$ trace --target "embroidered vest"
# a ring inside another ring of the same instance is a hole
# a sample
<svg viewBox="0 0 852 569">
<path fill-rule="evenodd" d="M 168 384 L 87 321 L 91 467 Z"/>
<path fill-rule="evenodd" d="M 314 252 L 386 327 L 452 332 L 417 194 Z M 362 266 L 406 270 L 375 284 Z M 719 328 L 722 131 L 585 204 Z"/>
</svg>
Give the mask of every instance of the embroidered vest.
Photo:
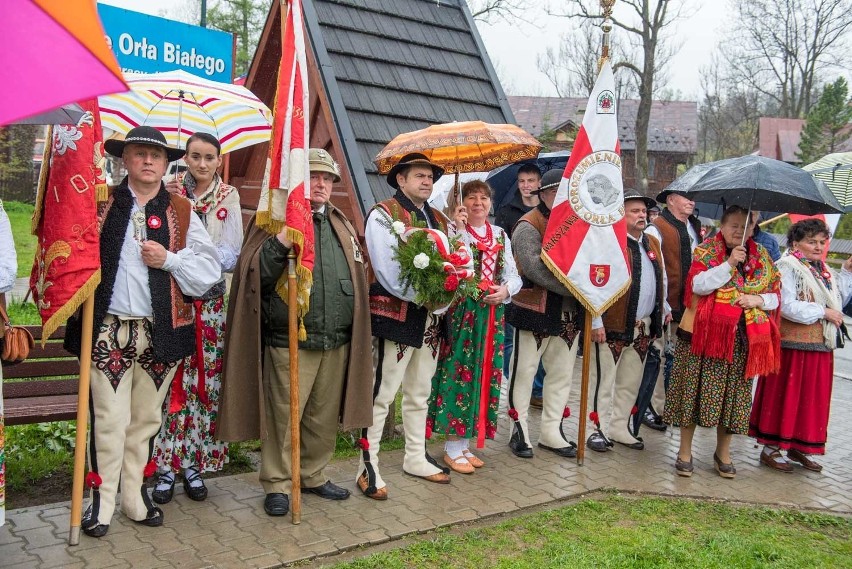
<svg viewBox="0 0 852 569">
<path fill-rule="evenodd" d="M 520 329 L 550 336 L 558 336 L 562 331 L 562 316 L 563 297 L 533 282 L 524 276 L 521 263 L 516 260 L 517 270 L 523 282 L 521 290 L 512 297 L 511 303 L 507 306 L 506 315 L 506 320 L 513 326 Z M 534 208 L 520 218 L 515 227 L 526 222 L 532 224 L 539 234 L 543 237 L 547 224 L 547 220 L 538 208 Z"/>
<path fill-rule="evenodd" d="M 384 288 L 370 270 L 369 300 L 372 330 L 373 336 L 416 348 L 422 347 L 426 323 L 429 313 L 428 309 L 398 298 Z M 393 197 L 375 205 L 373 209 L 381 209 L 393 219 L 398 219 L 407 225 L 411 225 L 412 213 Z M 439 211 L 430 207 L 438 224 L 437 228 L 446 234 L 447 230 L 447 218 Z"/>
<path fill-rule="evenodd" d="M 672 310 L 672 319 L 676 322 L 680 322 L 684 313 L 683 298 L 683 289 L 686 277 L 692 262 L 692 252 L 686 223 L 680 221 L 671 214 L 667 208 L 653 222 L 662 237 L 662 251 L 664 255 L 667 276 L 668 294 L 667 300 Z M 701 236 L 701 227 L 696 217 L 690 216 L 687 220 L 693 227 L 697 236 Z"/>
<path fill-rule="evenodd" d="M 608 341 L 622 341 L 628 343 L 633 342 L 635 331 L 635 324 L 639 299 L 642 264 L 641 252 L 636 242 L 628 237 L 628 248 L 631 254 L 631 285 L 627 292 L 612 306 L 603 315 L 603 321 Z M 647 252 L 653 253 L 655 257 L 651 260 L 654 270 L 656 286 L 654 310 L 651 315 L 651 323 L 650 336 L 660 337 L 662 332 L 663 296 L 662 269 L 660 263 L 661 255 L 659 243 L 652 235 L 642 235 L 643 244 Z"/>
<path fill-rule="evenodd" d="M 161 269 L 148 268 L 153 317 L 152 322 L 152 343 L 155 361 L 159 363 L 167 363 L 179 360 L 193 352 L 195 343 L 195 329 L 191 299 L 184 295 L 170 273 Z M 109 198 L 100 220 L 100 250 L 102 279 L 95 293 L 93 343 L 97 337 L 99 325 L 106 316 L 112 297 L 122 246 L 132 210 L 132 200 L 126 177 Z M 146 227 L 146 238 L 162 245 L 166 250 L 175 253 L 185 248 L 191 213 L 191 203 L 185 198 L 168 194 L 163 184 L 157 195 L 146 204 L 144 210 L 146 220 L 156 215 L 162 222 L 159 228 Z M 82 322 L 80 318 L 71 318 L 68 323 L 68 332 L 66 336 L 66 348 L 79 357 Z"/>
</svg>

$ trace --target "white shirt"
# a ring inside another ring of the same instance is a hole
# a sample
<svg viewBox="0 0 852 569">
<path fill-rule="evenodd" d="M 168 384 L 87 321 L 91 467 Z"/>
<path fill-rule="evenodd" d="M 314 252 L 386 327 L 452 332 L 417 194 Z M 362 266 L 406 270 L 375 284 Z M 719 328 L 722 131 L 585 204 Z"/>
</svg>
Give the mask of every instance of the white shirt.
<svg viewBox="0 0 852 569">
<path fill-rule="evenodd" d="M 502 234 L 504 237 L 504 249 L 498 253 L 503 256 L 503 268 L 501 281 L 500 285 L 506 285 L 509 295 L 502 303 L 507 304 L 511 302 L 511 297 L 516 294 L 522 287 L 522 280 L 518 273 L 517 268 L 512 251 L 510 241 L 508 236 L 501 227 L 486 223 L 491 226 L 495 242 Z M 456 232 L 468 248 L 472 255 L 476 247 L 475 239 L 469 235 L 467 231 Z M 486 234 L 486 225 L 479 227 L 471 227 L 477 234 L 483 238 Z"/>
<path fill-rule="evenodd" d="M 196 297 L 202 295 L 221 279 L 221 268 L 218 253 L 198 216 L 192 214 L 190 219 L 185 248 L 175 253 L 167 251 L 165 262 L 162 269 L 172 274 L 181 290 L 186 295 Z M 153 316 L 148 276 L 149 267 L 141 261 L 141 247 L 134 237 L 133 221 L 129 221 L 126 229 L 108 313 L 125 318 L 141 318 Z M 135 194 L 131 191 L 133 199 L 132 213 L 140 210 Z"/>
<path fill-rule="evenodd" d="M 628 234 L 628 238 L 638 243 L 641 262 L 641 272 L 639 286 L 639 296 L 636 315 L 636 321 L 649 317 L 652 313 L 654 309 L 657 289 L 656 277 L 653 263 L 648 256 L 648 252 L 645 248 L 641 240 L 635 239 L 632 235 Z M 592 319 L 592 329 L 597 329 L 603 327 L 603 318 L 599 316 Z M 664 278 L 665 274 L 663 270 L 660 275 Z"/>
<path fill-rule="evenodd" d="M 700 295 L 707 295 L 714 292 L 728 282 L 736 269 L 726 261 L 717 266 L 702 272 L 696 275 L 693 280 L 693 293 Z M 764 300 L 763 310 L 775 310 L 779 305 L 778 295 L 774 293 L 766 293 L 758 295 Z"/>
<path fill-rule="evenodd" d="M 0 293 L 4 293 L 13 289 L 15 283 L 17 272 L 17 259 L 11 227 L 10 221 L 1 201 L 0 202 Z"/>
<path fill-rule="evenodd" d="M 812 324 L 825 317 L 825 308 L 821 303 L 802 301 L 797 298 L 795 274 L 788 269 L 784 270 L 782 266 L 781 273 L 781 315 L 789 321 L 805 324 Z M 841 305 L 844 306 L 852 296 L 852 273 L 843 269 L 838 273 L 832 270 L 833 276 L 832 282 L 834 286 L 838 287 L 841 297 Z"/>
<path fill-rule="evenodd" d="M 389 292 L 398 298 L 410 302 L 414 301 L 416 294 L 412 288 L 408 287 L 403 288 L 400 284 L 400 268 L 398 262 L 393 259 L 393 252 L 398 243 L 397 237 L 384 224 L 391 224 L 391 219 L 384 210 L 377 208 L 369 213 L 365 229 L 365 239 L 373 271 L 379 283 Z M 434 311 L 435 314 L 440 314 L 445 312 L 448 306 L 444 306 Z"/>
</svg>

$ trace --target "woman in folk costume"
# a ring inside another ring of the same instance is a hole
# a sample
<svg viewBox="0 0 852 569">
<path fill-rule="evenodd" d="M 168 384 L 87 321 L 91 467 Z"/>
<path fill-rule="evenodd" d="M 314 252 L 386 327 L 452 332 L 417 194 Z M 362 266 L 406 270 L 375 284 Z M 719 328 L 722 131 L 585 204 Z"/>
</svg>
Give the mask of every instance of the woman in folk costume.
<svg viewBox="0 0 852 569">
<path fill-rule="evenodd" d="M 833 381 L 833 352 L 838 342 L 838 328 L 843 322 L 842 308 L 852 295 L 852 257 L 846 260 L 839 274 L 821 261 L 831 236 L 825 222 L 815 219 L 807 219 L 794 224 L 788 231 L 789 250 L 777 262 L 782 281 L 781 298 L 781 358 L 780 371 L 759 379 L 750 420 L 749 434 L 765 445 L 759 461 L 768 467 L 784 472 L 792 472 L 793 468 L 788 459 L 801 464 L 805 469 L 820 472 L 823 467 L 807 455 L 824 455 Z M 787 450 L 786 458 L 780 453 L 781 448 Z"/>
<path fill-rule="evenodd" d="M 477 438 L 477 448 L 483 448 L 485 438 L 494 438 L 503 364 L 504 324 L 504 306 L 523 285 L 515 265 L 508 236 L 501 228 L 486 222 L 491 208 L 492 190 L 485 182 L 477 180 L 466 183 L 462 188 L 462 199 L 465 210 L 456 220 L 456 232 L 473 254 L 479 293 L 476 297 L 468 296 L 457 301 L 449 310 L 448 338 L 442 339 L 440 361 L 433 382 L 426 427 L 428 439 L 433 431 L 446 434 L 444 462 L 457 473 L 469 474 L 485 464 L 469 450 L 470 438 Z"/>
<path fill-rule="evenodd" d="M 733 205 L 724 212 L 719 233 L 705 241 L 695 249 L 685 285 L 684 298 L 686 308 L 678 332 L 679 342 L 675 352 L 671 384 L 666 398 L 664 422 L 681 427 L 680 447 L 675 462 L 676 474 L 687 477 L 693 474 L 692 442 L 696 426 L 717 427 L 717 441 L 714 457 L 715 470 L 724 478 L 735 478 L 736 471 L 730 456 L 732 434 L 746 434 L 752 400 L 753 377 L 777 371 L 780 354 L 780 340 L 775 315 L 769 313 L 779 306 L 780 276 L 766 250 L 750 238 L 751 230 L 746 210 Z"/>
<path fill-rule="evenodd" d="M 224 341 L 226 307 L 224 303 L 225 283 L 224 278 L 201 297 L 194 299 L 196 326 L 196 353 L 184 360 L 182 381 L 174 384 L 154 454 L 161 474 L 151 498 L 162 505 L 172 499 L 176 476 L 183 469 L 183 483 L 186 494 L 193 500 L 202 501 L 208 493 L 200 474 L 221 470 L 227 462 L 227 444 L 216 440 L 215 435 L 218 411 Z M 181 182 L 169 182 L 167 189 L 186 195 L 193 203 L 193 209 L 202 221 L 219 255 L 223 273 L 233 271 L 241 247 L 243 230 L 239 196 L 236 188 L 223 182 L 217 171 L 222 162 L 220 141 L 210 134 L 197 132 L 187 140 L 185 160 L 189 169 Z"/>
</svg>

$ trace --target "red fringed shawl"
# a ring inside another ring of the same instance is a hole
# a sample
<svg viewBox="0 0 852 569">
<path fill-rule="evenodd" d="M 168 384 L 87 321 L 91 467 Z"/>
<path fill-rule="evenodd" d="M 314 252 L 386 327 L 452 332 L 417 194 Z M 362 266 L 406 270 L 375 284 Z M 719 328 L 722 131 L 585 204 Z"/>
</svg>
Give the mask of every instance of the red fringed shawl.
<svg viewBox="0 0 852 569">
<path fill-rule="evenodd" d="M 769 374 L 778 371 L 780 364 L 780 335 L 778 325 L 778 310 L 768 313 L 760 308 L 744 309 L 732 303 L 740 296 L 772 293 L 780 296 L 780 276 L 766 250 L 760 247 L 750 238 L 746 243 L 747 258 L 744 264 L 744 275 L 738 270 L 732 270 L 730 280 L 713 294 L 698 297 L 698 302 L 693 332 L 692 353 L 699 356 L 707 356 L 732 362 L 738 324 L 744 312 L 748 345 L 748 355 L 744 377 Z M 704 242 L 696 248 L 685 285 L 684 297 L 686 306 L 691 306 L 693 279 L 700 273 L 727 262 L 727 252 L 724 237 L 719 232 L 715 237 Z"/>
</svg>

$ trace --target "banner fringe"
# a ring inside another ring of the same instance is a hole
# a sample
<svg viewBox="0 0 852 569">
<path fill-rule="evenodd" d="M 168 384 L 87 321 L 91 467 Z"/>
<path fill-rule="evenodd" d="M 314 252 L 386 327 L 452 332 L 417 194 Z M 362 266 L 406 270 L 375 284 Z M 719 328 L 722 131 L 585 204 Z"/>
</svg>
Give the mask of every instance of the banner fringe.
<svg viewBox="0 0 852 569">
<path fill-rule="evenodd" d="M 302 232 L 290 227 L 286 227 L 286 237 L 293 242 L 293 246 L 298 245 L 299 253 L 296 260 L 297 294 L 297 313 L 299 317 L 299 330 L 298 337 L 299 341 L 304 341 L 308 338 L 305 330 L 303 319 L 309 308 L 310 292 L 313 282 L 312 272 L 301 264 L 302 256 L 301 251 L 303 251 L 305 238 Z M 288 302 L 288 283 L 289 277 L 288 272 L 284 272 L 279 278 L 275 289 L 279 296 L 285 304 Z"/>
<path fill-rule="evenodd" d="M 600 316 L 609 308 L 613 305 L 626 293 L 630 286 L 632 279 L 628 279 L 624 285 L 597 311 L 596 311 L 578 289 L 573 284 L 543 249 L 540 258 L 557 279 L 571 292 L 572 296 L 580 302 L 587 311 L 594 317 Z"/>
<path fill-rule="evenodd" d="M 44 348 L 47 340 L 53 332 L 69 318 L 95 290 L 100 283 L 101 279 L 101 270 L 99 267 L 90 277 L 74 294 L 69 300 L 46 321 L 43 322 L 42 329 L 41 347 Z"/>
</svg>

